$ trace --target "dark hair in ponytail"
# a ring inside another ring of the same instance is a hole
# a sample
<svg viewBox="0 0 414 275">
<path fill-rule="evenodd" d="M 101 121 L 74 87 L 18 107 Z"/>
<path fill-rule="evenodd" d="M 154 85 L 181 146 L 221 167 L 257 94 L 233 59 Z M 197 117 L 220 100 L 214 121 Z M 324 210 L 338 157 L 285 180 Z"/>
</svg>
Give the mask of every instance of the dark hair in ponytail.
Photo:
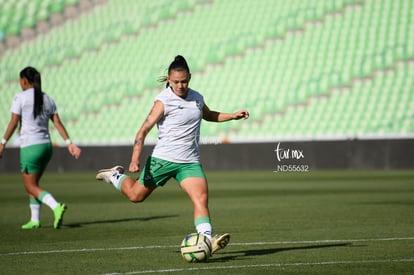
<svg viewBox="0 0 414 275">
<path fill-rule="evenodd" d="M 29 83 L 33 85 L 34 89 L 34 102 L 33 113 L 35 119 L 40 113 L 41 113 L 43 105 L 43 95 L 41 85 L 41 76 L 39 72 L 34 68 L 29 66 L 29 67 L 24 68 L 20 73 L 20 78 L 24 78 L 28 80 Z"/>
<path fill-rule="evenodd" d="M 168 70 L 168 75 L 169 75 L 171 71 L 182 71 L 184 70 L 188 72 L 188 74 L 190 74 L 190 70 L 188 65 L 187 62 L 183 56 L 179 55 L 177 55 L 174 59 L 174 61 L 169 65 Z M 166 88 L 170 87 L 169 86 L 169 84 L 167 81 L 167 76 L 164 76 L 159 79 L 160 82 L 166 82 Z"/>
</svg>

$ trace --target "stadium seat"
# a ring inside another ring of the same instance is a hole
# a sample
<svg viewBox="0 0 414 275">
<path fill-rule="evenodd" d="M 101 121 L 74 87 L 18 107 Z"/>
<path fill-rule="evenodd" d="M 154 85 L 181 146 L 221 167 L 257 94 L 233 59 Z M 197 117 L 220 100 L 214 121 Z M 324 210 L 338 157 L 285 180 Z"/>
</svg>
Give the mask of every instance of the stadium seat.
<svg viewBox="0 0 414 275">
<path fill-rule="evenodd" d="M 19 69 L 28 64 L 38 67 L 42 72 L 44 89 L 51 92 L 62 111 L 62 116 L 70 121 L 71 130 L 84 144 L 129 143 L 137 128 L 137 121 L 145 118 L 155 96 L 164 86 L 156 80 L 166 73 L 166 68 L 176 54 L 183 54 L 189 62 L 193 75 L 191 86 L 202 92 L 210 108 L 228 112 L 243 108 L 250 109 L 251 119 L 240 123 L 213 124 L 204 122 L 202 134 L 206 136 L 235 139 L 310 138 L 328 136 L 342 137 L 370 135 L 405 135 L 414 127 L 410 124 L 412 93 L 414 43 L 412 25 L 414 4 L 409 1 L 312 0 L 304 2 L 297 0 L 289 1 L 267 0 L 259 1 L 237 0 L 219 1 L 185 0 L 172 3 L 164 1 L 136 1 L 121 0 L 105 2 L 83 14 L 52 28 L 47 33 L 37 36 L 29 43 L 22 43 L 14 50 L 6 50 L 0 63 L 0 94 L 11 98 L 18 88 L 17 78 Z M 0 43 L 4 43 L 9 35 L 20 35 L 22 28 L 35 28 L 39 21 L 49 20 L 54 13 L 64 13 L 65 6 L 81 7 L 77 0 L 42 1 L 22 0 L 17 4 L 6 1 L 2 8 L 0 20 Z M 130 130 L 120 133 L 116 139 L 111 132 L 101 129 L 110 120 L 110 128 L 119 125 Z M 0 112 L 8 114 L 10 105 L 0 104 Z M 129 114 L 136 114 L 136 120 L 127 119 Z M 152 138 L 156 141 L 156 134 L 152 132 Z"/>
</svg>

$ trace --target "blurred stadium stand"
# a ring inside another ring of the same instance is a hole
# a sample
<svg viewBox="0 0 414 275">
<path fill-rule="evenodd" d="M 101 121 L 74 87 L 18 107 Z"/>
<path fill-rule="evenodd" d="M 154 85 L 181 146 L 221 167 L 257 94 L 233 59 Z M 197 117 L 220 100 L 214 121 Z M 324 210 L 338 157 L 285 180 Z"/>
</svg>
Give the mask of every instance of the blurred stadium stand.
<svg viewBox="0 0 414 275">
<path fill-rule="evenodd" d="M 169 64 L 178 53 L 186 57 L 192 70 L 191 87 L 204 95 L 206 102 L 211 109 L 230 112 L 246 107 L 252 115 L 248 121 L 219 124 L 203 122 L 201 143 L 230 142 L 270 142 L 274 141 L 409 138 L 414 136 L 414 0 L 259 0 L 179 0 L 175 1 L 163 0 L 22 0 L 16 1 L 0 0 L 0 128 L 5 129 L 9 119 L 12 97 L 21 89 L 18 85 L 18 72 L 27 65 L 35 66 L 41 71 L 44 90 L 57 101 L 59 112 L 74 140 L 81 145 L 120 145 L 131 144 L 137 130 L 152 106 L 153 99 L 164 87 L 156 80 L 165 74 Z M 53 139 L 58 145 L 63 143 L 56 131 L 52 131 Z M 156 131 L 152 131 L 147 140 L 151 143 L 156 142 Z"/>
</svg>

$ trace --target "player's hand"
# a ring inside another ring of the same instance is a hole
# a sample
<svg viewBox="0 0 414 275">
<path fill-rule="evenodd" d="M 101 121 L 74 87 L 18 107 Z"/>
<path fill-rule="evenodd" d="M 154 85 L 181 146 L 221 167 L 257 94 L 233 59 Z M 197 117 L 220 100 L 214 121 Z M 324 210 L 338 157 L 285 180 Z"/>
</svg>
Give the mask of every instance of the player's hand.
<svg viewBox="0 0 414 275">
<path fill-rule="evenodd" d="M 129 172 L 134 173 L 139 172 L 140 170 L 139 166 L 139 162 L 135 161 L 131 161 L 131 162 L 129 166 Z"/>
<path fill-rule="evenodd" d="M 76 159 L 78 159 L 81 153 L 81 149 L 77 146 L 76 145 L 71 143 L 71 144 L 68 145 L 68 150 L 71 155 Z"/>
<path fill-rule="evenodd" d="M 233 114 L 233 118 L 234 120 L 245 119 L 249 118 L 249 112 L 246 110 L 241 110 L 239 111 L 238 111 Z"/>
</svg>

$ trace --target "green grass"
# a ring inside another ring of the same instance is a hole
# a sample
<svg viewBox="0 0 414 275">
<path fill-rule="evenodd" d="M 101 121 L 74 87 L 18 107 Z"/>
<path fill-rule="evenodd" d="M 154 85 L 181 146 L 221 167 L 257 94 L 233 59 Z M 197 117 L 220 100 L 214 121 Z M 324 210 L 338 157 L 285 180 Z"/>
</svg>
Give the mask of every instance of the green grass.
<svg viewBox="0 0 414 275">
<path fill-rule="evenodd" d="M 21 230 L 20 226 L 29 219 L 28 201 L 19 174 L 0 174 L 0 274 L 94 274 L 117 273 L 141 274 L 165 272 L 175 274 L 407 274 L 414 272 L 414 171 L 335 171 L 299 173 L 274 173 L 270 171 L 238 172 L 208 172 L 210 195 L 210 208 L 215 232 L 231 232 L 231 242 L 227 248 L 220 251 L 207 263 L 190 264 L 183 261 L 179 253 L 179 245 L 185 234 L 194 232 L 191 202 L 173 181 L 156 191 L 143 204 L 132 204 L 111 186 L 94 180 L 95 173 L 45 174 L 41 185 L 59 200 L 68 203 L 68 210 L 61 229 L 53 230 L 53 212 L 44 205 L 41 218 L 42 228 L 35 230 Z"/>
</svg>

